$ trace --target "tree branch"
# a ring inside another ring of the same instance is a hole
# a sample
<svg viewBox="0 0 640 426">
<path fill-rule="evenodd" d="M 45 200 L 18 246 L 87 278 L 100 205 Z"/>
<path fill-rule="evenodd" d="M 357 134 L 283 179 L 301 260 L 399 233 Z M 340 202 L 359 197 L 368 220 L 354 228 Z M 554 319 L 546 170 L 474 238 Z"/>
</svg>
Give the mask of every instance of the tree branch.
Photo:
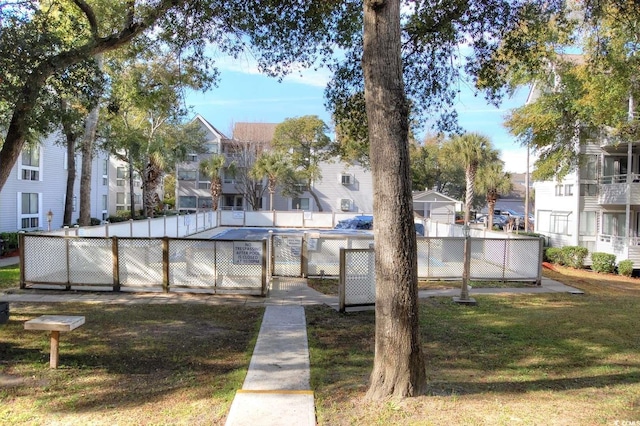
<svg viewBox="0 0 640 426">
<path fill-rule="evenodd" d="M 73 3 L 83 12 L 87 19 L 91 28 L 91 32 L 95 40 L 98 38 L 98 25 L 96 17 L 94 12 L 90 5 L 89 5 L 83 0 L 73 0 Z"/>
</svg>

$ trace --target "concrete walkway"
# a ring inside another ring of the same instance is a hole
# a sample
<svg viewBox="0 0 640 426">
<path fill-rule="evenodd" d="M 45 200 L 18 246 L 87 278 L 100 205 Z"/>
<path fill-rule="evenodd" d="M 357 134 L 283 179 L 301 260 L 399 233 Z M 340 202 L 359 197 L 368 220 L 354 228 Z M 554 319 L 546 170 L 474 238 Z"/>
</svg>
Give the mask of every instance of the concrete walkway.
<svg viewBox="0 0 640 426">
<path fill-rule="evenodd" d="M 287 278 L 273 281 L 268 297 L 182 293 L 151 293 L 73 292 L 38 290 L 9 290 L 0 294 L 0 301 L 36 303 L 74 302 L 116 304 L 145 304 L 192 303 L 212 305 L 232 304 L 243 305 L 266 305 L 265 313 L 249 367 L 242 389 L 237 391 L 228 415 L 226 425 L 237 426 L 315 425 L 314 393 L 310 388 L 310 366 L 304 305 L 326 304 L 338 310 L 337 296 L 327 296 L 308 287 L 305 279 Z M 472 288 L 469 295 L 511 293 L 534 293 L 565 292 L 579 294 L 579 290 L 549 279 L 543 279 L 541 287 L 511 288 Z M 419 298 L 459 295 L 460 289 L 424 290 L 419 292 Z M 0 266 L 17 263 L 17 258 L 0 259 Z"/>
</svg>

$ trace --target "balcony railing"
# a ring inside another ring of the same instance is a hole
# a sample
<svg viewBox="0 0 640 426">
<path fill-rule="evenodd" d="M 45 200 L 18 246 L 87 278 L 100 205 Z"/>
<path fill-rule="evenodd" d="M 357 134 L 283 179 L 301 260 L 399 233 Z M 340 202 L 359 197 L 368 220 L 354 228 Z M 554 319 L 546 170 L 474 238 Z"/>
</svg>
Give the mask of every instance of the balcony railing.
<svg viewBox="0 0 640 426">
<path fill-rule="evenodd" d="M 619 174 L 617 175 L 601 176 L 599 184 L 610 184 L 623 183 L 627 183 L 628 174 Z M 640 183 L 640 174 L 630 173 L 631 183 Z"/>
</svg>

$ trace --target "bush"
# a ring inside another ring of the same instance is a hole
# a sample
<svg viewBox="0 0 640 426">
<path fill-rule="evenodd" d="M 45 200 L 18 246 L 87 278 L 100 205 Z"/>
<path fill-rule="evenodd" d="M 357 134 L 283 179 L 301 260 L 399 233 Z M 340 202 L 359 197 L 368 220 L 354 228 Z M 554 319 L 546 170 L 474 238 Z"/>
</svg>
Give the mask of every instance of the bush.
<svg viewBox="0 0 640 426">
<path fill-rule="evenodd" d="M 592 264 L 592 269 L 597 272 L 602 273 L 613 273 L 615 270 L 615 266 L 616 256 L 612 254 L 600 252 L 595 252 L 591 254 Z"/>
<path fill-rule="evenodd" d="M 562 249 L 553 247 L 549 247 L 545 249 L 544 254 L 544 258 L 548 261 L 552 263 L 563 265 L 564 265 L 564 263 L 562 253 Z"/>
<path fill-rule="evenodd" d="M 632 275 L 633 271 L 633 261 L 628 259 L 619 262 L 618 267 L 618 273 L 621 275 L 629 277 Z"/>
<path fill-rule="evenodd" d="M 4 232 L 0 233 L 0 237 L 4 242 L 4 252 L 0 254 L 2 254 L 18 249 L 18 232 Z"/>
<path fill-rule="evenodd" d="M 562 248 L 562 255 L 565 265 L 578 269 L 582 269 L 584 266 L 584 260 L 589 253 L 587 248 L 579 246 L 566 246 Z"/>
</svg>

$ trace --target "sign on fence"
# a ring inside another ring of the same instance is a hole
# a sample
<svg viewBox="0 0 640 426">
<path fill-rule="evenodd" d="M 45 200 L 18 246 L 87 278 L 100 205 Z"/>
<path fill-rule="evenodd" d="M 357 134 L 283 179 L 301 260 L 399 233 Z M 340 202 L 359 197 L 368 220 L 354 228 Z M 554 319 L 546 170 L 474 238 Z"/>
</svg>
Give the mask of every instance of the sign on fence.
<svg viewBox="0 0 640 426">
<path fill-rule="evenodd" d="M 262 242 L 237 242 L 237 241 L 233 243 L 233 264 L 245 264 L 260 265 L 262 262 Z"/>
</svg>

